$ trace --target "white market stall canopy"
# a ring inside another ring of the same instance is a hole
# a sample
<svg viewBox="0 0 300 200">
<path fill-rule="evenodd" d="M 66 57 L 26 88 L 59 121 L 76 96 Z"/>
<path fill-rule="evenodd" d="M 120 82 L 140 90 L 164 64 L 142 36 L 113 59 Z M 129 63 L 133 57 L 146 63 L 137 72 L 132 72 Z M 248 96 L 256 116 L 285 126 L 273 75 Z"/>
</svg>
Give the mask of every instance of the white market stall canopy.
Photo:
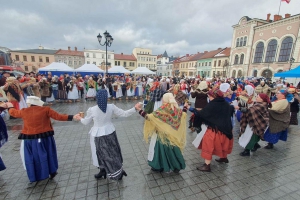
<svg viewBox="0 0 300 200">
<path fill-rule="evenodd" d="M 146 74 L 144 75 L 149 74 L 154 74 L 156 73 L 150 70 L 146 67 L 138 67 L 131 72 L 131 73 L 136 74 Z"/>
<path fill-rule="evenodd" d="M 73 70 L 72 68 L 68 66 L 64 63 L 52 62 L 54 63 L 52 63 L 49 65 L 45 67 L 41 68 L 39 68 L 39 71 L 53 71 L 68 72 L 74 72 L 74 68 Z"/>
<path fill-rule="evenodd" d="M 123 73 L 121 74 L 126 73 L 132 73 L 130 71 L 126 69 L 122 66 L 113 66 L 115 67 L 110 67 L 112 68 L 108 69 L 108 73 Z"/>
<path fill-rule="evenodd" d="M 74 70 L 77 72 L 92 72 L 99 73 L 103 73 L 104 71 L 95 65 L 93 64 L 84 64 L 84 65 Z"/>
</svg>

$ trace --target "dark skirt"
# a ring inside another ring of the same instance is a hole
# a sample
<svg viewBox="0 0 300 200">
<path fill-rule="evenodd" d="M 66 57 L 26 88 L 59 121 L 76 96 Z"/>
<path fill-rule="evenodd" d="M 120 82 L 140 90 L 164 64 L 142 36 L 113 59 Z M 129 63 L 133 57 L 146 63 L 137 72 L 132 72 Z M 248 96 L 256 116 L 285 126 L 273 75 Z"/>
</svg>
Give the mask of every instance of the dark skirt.
<svg viewBox="0 0 300 200">
<path fill-rule="evenodd" d="M 57 97 L 57 99 L 66 100 L 67 98 L 67 94 L 65 90 L 58 90 Z"/>
<path fill-rule="evenodd" d="M 157 139 L 154 150 L 154 156 L 152 161 L 148 161 L 149 166 L 157 170 L 161 170 L 165 172 L 166 172 L 185 169 L 186 165 L 182 154 L 180 150 L 177 146 L 165 145 L 161 143 L 159 139 Z"/>
<path fill-rule="evenodd" d="M 298 125 L 298 121 L 297 117 L 298 113 L 296 112 L 291 112 L 290 123 L 290 125 Z"/>
<path fill-rule="evenodd" d="M 7 128 L 5 123 L 2 117 L 0 115 L 0 149 L 8 140 Z"/>
<path fill-rule="evenodd" d="M 250 150 L 252 150 L 254 148 L 255 144 L 259 142 L 260 138 L 258 135 L 253 134 L 249 142 L 245 148 L 245 149 Z"/>
<path fill-rule="evenodd" d="M 113 180 L 117 180 L 122 177 L 123 169 L 123 160 L 121 152 L 121 150 L 117 137 L 115 130 L 114 132 L 108 135 L 97 137 L 95 137 L 95 142 L 97 158 L 98 158 L 99 167 L 105 169 L 109 178 Z"/>
<path fill-rule="evenodd" d="M 264 140 L 270 143 L 275 144 L 280 140 L 285 141 L 287 141 L 288 129 L 282 131 L 277 133 L 270 133 L 270 129 L 268 128 L 264 135 Z"/>
<path fill-rule="evenodd" d="M 49 178 L 49 175 L 57 172 L 58 167 L 58 163 L 56 147 L 55 141 L 52 135 L 44 138 L 24 140 L 24 146 L 23 144 L 24 152 L 24 157 L 25 165 L 28 177 L 31 183 L 32 182 L 43 180 Z"/>
<path fill-rule="evenodd" d="M 6 168 L 2 159 L 0 155 L 0 171 L 7 169 Z"/>
</svg>

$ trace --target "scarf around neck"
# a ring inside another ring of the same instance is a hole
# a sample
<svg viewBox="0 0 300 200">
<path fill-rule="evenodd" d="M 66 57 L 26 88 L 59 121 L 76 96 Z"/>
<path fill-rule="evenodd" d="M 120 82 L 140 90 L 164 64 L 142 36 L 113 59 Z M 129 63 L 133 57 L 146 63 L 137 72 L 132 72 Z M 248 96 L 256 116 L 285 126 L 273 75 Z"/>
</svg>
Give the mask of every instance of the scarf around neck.
<svg viewBox="0 0 300 200">
<path fill-rule="evenodd" d="M 106 89 L 102 89 L 98 90 L 96 97 L 97 98 L 97 102 L 98 106 L 103 113 L 106 113 L 107 106 L 107 102 L 108 94 Z"/>
<path fill-rule="evenodd" d="M 166 123 L 172 127 L 172 128 L 176 130 L 179 128 L 181 120 L 182 112 L 183 111 L 179 108 L 174 107 L 173 110 L 170 104 L 165 104 L 160 107 L 155 111 L 153 112 L 153 116 Z"/>
</svg>

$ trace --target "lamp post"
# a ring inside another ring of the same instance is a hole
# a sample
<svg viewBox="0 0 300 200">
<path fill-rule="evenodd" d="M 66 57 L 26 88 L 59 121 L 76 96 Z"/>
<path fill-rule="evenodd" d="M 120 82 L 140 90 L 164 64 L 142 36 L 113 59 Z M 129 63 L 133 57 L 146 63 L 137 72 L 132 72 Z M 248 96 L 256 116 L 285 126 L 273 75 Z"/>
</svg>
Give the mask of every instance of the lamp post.
<svg viewBox="0 0 300 200">
<path fill-rule="evenodd" d="M 104 44 L 101 44 L 102 35 L 101 37 L 100 32 L 97 37 L 98 41 L 101 46 L 106 46 L 106 66 L 105 64 L 106 68 L 106 74 L 108 74 L 108 65 L 107 67 L 108 62 L 107 47 L 110 47 L 113 41 L 113 39 L 111 35 L 110 35 L 106 30 L 103 34 L 105 38 L 105 40 Z"/>
<path fill-rule="evenodd" d="M 292 56 L 290 59 L 290 66 L 289 70 L 291 70 L 292 64 L 295 60 Z"/>
</svg>

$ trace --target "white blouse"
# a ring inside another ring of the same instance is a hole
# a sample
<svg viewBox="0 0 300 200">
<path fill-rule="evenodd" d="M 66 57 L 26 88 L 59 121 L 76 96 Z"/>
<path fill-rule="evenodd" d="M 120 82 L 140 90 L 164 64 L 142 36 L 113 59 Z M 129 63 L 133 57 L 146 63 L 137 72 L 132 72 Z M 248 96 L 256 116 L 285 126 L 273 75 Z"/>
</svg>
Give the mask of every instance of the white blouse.
<svg viewBox="0 0 300 200">
<path fill-rule="evenodd" d="M 91 129 L 89 133 L 90 135 L 94 137 L 98 137 L 111 134 L 115 131 L 115 127 L 111 121 L 113 113 L 117 116 L 122 117 L 127 117 L 135 113 L 135 108 L 130 109 L 125 111 L 117 107 L 113 104 L 107 104 L 107 106 L 106 113 L 103 113 L 98 106 L 98 105 L 91 107 L 87 110 L 87 114 L 85 118 L 81 119 L 81 123 L 85 125 L 89 124 L 92 120 L 94 121 L 94 125 Z"/>
</svg>

